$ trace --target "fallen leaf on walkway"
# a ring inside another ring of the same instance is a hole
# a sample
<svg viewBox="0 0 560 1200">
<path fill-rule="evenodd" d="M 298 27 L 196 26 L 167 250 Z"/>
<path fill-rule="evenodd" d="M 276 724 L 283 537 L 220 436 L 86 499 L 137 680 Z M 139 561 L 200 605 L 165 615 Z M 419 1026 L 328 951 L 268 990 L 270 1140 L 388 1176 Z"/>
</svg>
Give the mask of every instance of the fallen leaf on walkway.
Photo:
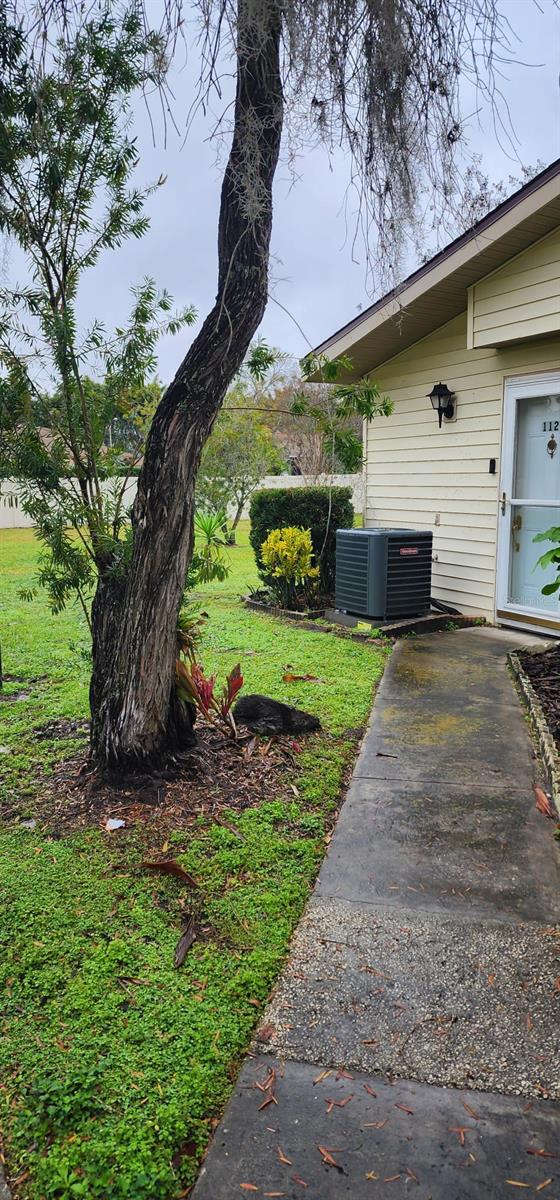
<svg viewBox="0 0 560 1200">
<path fill-rule="evenodd" d="M 506 1179 L 505 1183 L 513 1187 L 528 1189 L 532 1186 L 527 1183 L 509 1179 Z"/>
<path fill-rule="evenodd" d="M 265 1090 L 271 1089 L 276 1079 L 276 1070 L 271 1067 L 268 1071 L 263 1085 Z"/>
<path fill-rule="evenodd" d="M 533 789 L 536 797 L 536 806 L 539 812 L 551 819 L 557 820 L 557 815 L 551 803 L 549 798 L 543 790 L 538 785 L 534 785 Z"/>
<path fill-rule="evenodd" d="M 536 1192 L 543 1191 L 547 1187 L 553 1182 L 553 1178 L 551 1177 L 540 1183 L 536 1188 Z"/>
<path fill-rule="evenodd" d="M 194 920 L 193 916 L 189 917 L 182 934 L 175 948 L 174 963 L 174 968 L 180 968 L 183 964 L 190 948 L 196 939 L 196 933 Z"/>
<path fill-rule="evenodd" d="M 406 1175 L 414 1181 L 418 1183 L 419 1183 L 419 1180 L 415 1173 L 409 1168 L 407 1166 L 406 1171 Z"/>
<path fill-rule="evenodd" d="M 553 999 L 556 996 L 560 996 L 560 975 L 556 980 L 554 986 L 553 993 L 552 991 L 552 995 Z"/>
<path fill-rule="evenodd" d="M 313 1080 L 313 1084 L 315 1085 L 321 1082 L 332 1074 L 332 1070 L 324 1070 Z"/>
<path fill-rule="evenodd" d="M 325 1103 L 327 1104 L 327 1113 L 330 1113 L 334 1107 L 338 1107 L 343 1108 L 346 1104 L 350 1102 L 353 1094 L 351 1094 L 342 1100 L 325 1099 Z"/>
<path fill-rule="evenodd" d="M 527 1153 L 531 1155 L 542 1157 L 550 1157 L 554 1158 L 559 1157 L 554 1153 L 541 1148 L 533 1148 L 531 1147 L 527 1149 Z"/>
<path fill-rule="evenodd" d="M 350 1080 L 353 1080 L 353 1075 L 349 1073 L 342 1069 L 340 1069 L 335 1076 L 337 1081 L 343 1078 Z"/>
<path fill-rule="evenodd" d="M 274 1191 L 263 1192 L 264 1197 L 282 1197 L 286 1196 L 286 1192 Z"/>
<path fill-rule="evenodd" d="M 344 1168 L 336 1161 L 328 1148 L 317 1145 L 317 1148 L 325 1165 L 333 1167 L 342 1173 L 345 1173 Z"/>
<path fill-rule="evenodd" d="M 276 1105 L 279 1103 L 273 1094 L 268 1095 L 264 1100 L 259 1106 L 258 1112 L 259 1111 L 265 1108 L 272 1103 Z"/>
<path fill-rule="evenodd" d="M 365 1173 L 365 1178 L 368 1180 L 377 1180 L 379 1179 L 379 1175 L 372 1171 Z"/>
<path fill-rule="evenodd" d="M 457 1134 L 460 1145 L 463 1146 L 465 1145 L 465 1135 L 468 1130 L 468 1127 L 448 1127 L 450 1132 L 453 1132 Z"/>
<path fill-rule="evenodd" d="M 379 1040 L 374 1038 L 373 1039 L 369 1039 L 363 1040 L 361 1044 L 365 1046 L 375 1046 L 379 1044 Z"/>
<path fill-rule="evenodd" d="M 463 1106 L 467 1112 L 473 1119 L 477 1120 L 481 1119 L 478 1113 L 465 1101 L 463 1101 Z"/>
<path fill-rule="evenodd" d="M 487 976 L 487 980 L 490 986 L 494 987 L 495 986 L 496 978 L 495 974 L 490 974 Z"/>
<path fill-rule="evenodd" d="M 259 1188 L 255 1185 L 250 1183 L 240 1183 L 240 1188 L 244 1190 L 254 1192 L 258 1192 Z"/>
<path fill-rule="evenodd" d="M 382 1129 L 387 1123 L 389 1118 L 386 1118 L 377 1122 L 367 1123 L 364 1124 L 364 1128 L 371 1128 Z"/>
<path fill-rule="evenodd" d="M 385 1177 L 384 1180 L 385 1183 L 399 1180 L 401 1177 L 400 1173 L 389 1177 Z"/>
<path fill-rule="evenodd" d="M 526 1022 L 527 1032 L 531 1032 L 533 1028 L 533 1022 L 530 1014 L 528 1013 L 527 1012 L 526 1018 Z"/>
<path fill-rule="evenodd" d="M 398 756 L 394 754 L 378 751 L 376 753 L 377 758 L 378 757 L 386 757 L 396 759 L 398 758 Z"/>
<path fill-rule="evenodd" d="M 298 1175 L 294 1174 L 291 1178 L 293 1182 L 297 1183 L 304 1188 L 308 1188 L 309 1184 Z"/>
<path fill-rule="evenodd" d="M 151 861 L 143 861 L 139 864 L 141 868 L 154 871 L 159 873 L 172 875 L 180 879 L 190 886 L 196 888 L 198 887 L 197 881 L 186 871 L 176 859 L 171 860 Z"/>
<path fill-rule="evenodd" d="M 377 1097 L 377 1093 L 367 1084 L 363 1084 L 363 1087 L 366 1092 L 370 1095 L 375 1098 Z"/>
<path fill-rule="evenodd" d="M 414 1110 L 401 1103 L 396 1103 L 395 1108 L 399 1109 L 410 1115 L 414 1115 Z"/>
<path fill-rule="evenodd" d="M 279 1145 L 277 1148 L 277 1154 L 280 1162 L 286 1165 L 293 1165 L 291 1158 L 290 1160 Z"/>
<path fill-rule="evenodd" d="M 271 1040 L 277 1030 L 273 1023 L 267 1023 L 260 1028 L 257 1032 L 257 1037 L 260 1041 L 267 1042 Z"/>
</svg>

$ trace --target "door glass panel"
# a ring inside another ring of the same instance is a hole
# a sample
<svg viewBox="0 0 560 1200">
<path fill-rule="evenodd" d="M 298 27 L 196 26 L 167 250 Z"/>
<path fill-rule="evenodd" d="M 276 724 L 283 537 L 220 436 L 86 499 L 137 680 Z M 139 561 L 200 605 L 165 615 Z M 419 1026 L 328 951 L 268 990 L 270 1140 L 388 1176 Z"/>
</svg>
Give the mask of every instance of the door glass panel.
<svg viewBox="0 0 560 1200">
<path fill-rule="evenodd" d="M 547 596 L 542 594 L 542 587 L 556 579 L 557 573 L 553 565 L 545 569 L 536 565 L 538 559 L 547 549 L 551 548 L 551 543 L 535 543 L 534 538 L 536 534 L 547 530 L 553 526 L 560 525 L 560 509 L 555 507 L 520 505 L 512 505 L 511 520 L 511 537 L 509 583 L 509 602 L 520 606 L 557 612 L 560 606 L 557 595 Z M 560 463 L 557 468 L 560 472 Z"/>
<path fill-rule="evenodd" d="M 539 397 L 519 398 L 517 402 L 517 433 L 512 498 L 517 500 L 560 501 L 560 395 L 555 394 Z"/>
</svg>

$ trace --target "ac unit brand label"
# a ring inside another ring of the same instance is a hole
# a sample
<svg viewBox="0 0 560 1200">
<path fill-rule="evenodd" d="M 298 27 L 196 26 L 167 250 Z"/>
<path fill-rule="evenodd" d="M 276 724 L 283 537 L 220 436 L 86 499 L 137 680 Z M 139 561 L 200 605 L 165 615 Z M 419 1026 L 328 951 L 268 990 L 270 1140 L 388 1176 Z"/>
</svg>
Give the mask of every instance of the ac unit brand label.
<svg viewBox="0 0 560 1200">
<path fill-rule="evenodd" d="M 419 551 L 418 547 L 401 547 L 399 551 L 400 556 L 414 556 L 418 555 Z"/>
</svg>

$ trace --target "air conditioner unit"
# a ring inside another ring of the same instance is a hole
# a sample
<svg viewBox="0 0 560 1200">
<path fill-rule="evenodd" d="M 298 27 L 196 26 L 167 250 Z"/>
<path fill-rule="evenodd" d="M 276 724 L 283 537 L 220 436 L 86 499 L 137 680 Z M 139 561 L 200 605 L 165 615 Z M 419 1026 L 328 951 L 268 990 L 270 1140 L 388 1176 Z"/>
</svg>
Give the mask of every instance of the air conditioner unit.
<svg viewBox="0 0 560 1200">
<path fill-rule="evenodd" d="M 335 608 L 349 614 L 386 621 L 391 621 L 423 614 L 430 610 L 432 550 L 432 532 L 406 529 L 339 529 L 336 534 L 336 563 Z"/>
</svg>

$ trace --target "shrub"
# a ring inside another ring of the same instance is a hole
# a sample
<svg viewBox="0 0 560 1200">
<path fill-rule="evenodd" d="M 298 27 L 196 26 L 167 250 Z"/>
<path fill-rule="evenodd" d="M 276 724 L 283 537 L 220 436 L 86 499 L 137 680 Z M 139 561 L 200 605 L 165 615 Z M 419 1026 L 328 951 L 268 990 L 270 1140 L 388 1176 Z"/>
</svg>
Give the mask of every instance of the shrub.
<svg viewBox="0 0 560 1200">
<path fill-rule="evenodd" d="M 273 586 L 273 578 L 263 562 L 261 547 L 273 530 L 288 526 L 309 529 L 315 562 L 319 569 L 319 590 L 323 596 L 334 590 L 335 567 L 335 537 L 337 528 L 349 528 L 353 526 L 354 512 L 351 500 L 351 489 L 347 487 L 310 486 L 306 487 L 267 489 L 254 492 L 250 504 L 250 518 L 251 524 L 250 539 L 261 578 L 268 586 Z"/>
<path fill-rule="evenodd" d="M 319 575 L 319 568 L 312 565 L 313 553 L 310 531 L 295 527 L 287 527 L 271 531 L 261 548 L 261 554 L 264 565 L 273 578 L 272 588 L 281 603 L 289 607 L 297 607 L 298 589 L 302 589 L 308 594 L 310 580 L 315 581 Z"/>
</svg>

